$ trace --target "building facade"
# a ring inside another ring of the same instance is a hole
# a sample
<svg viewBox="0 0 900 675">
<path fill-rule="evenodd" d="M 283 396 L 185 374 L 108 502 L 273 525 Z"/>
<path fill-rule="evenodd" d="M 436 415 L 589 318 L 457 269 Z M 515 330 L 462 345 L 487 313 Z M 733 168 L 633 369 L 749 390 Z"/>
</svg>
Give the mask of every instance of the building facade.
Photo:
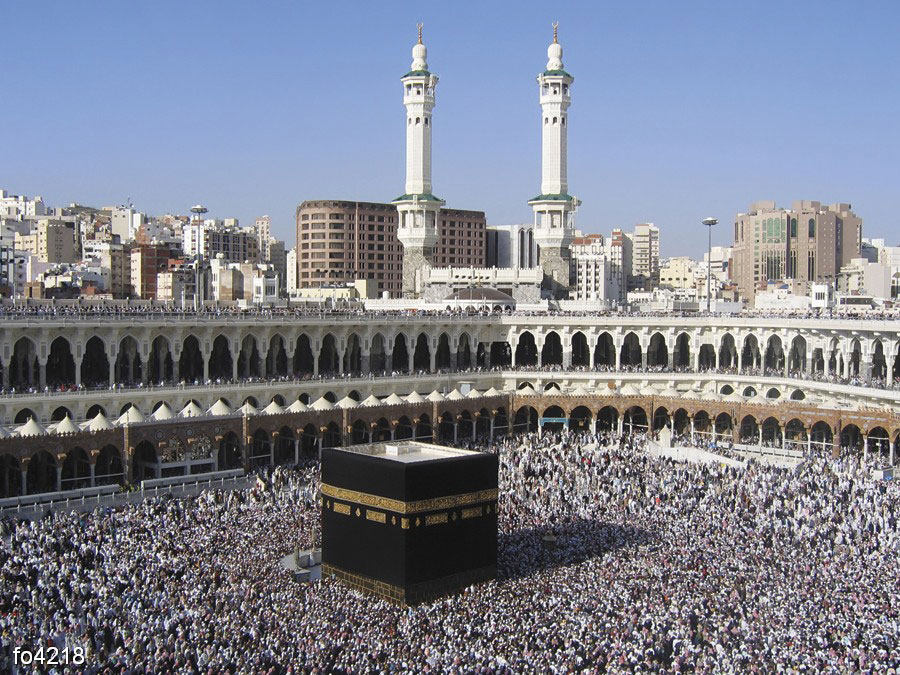
<svg viewBox="0 0 900 675">
<path fill-rule="evenodd" d="M 849 263 L 851 259 L 859 257 L 862 238 L 862 221 L 851 209 L 851 204 L 839 203 L 824 207 L 820 202 L 803 200 L 795 202 L 790 210 L 777 208 L 774 201 L 763 201 L 752 204 L 748 212 L 738 215 L 734 223 L 733 277 L 742 296 L 752 304 L 756 291 L 765 288 L 768 281 L 794 280 L 806 285 L 811 283 L 836 279 L 841 267 Z"/>
</svg>

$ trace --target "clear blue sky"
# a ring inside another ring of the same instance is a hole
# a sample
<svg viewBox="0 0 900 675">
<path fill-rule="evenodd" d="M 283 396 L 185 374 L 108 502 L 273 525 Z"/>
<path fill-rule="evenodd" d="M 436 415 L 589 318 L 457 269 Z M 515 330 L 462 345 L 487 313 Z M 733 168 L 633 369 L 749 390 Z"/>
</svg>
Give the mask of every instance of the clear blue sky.
<svg viewBox="0 0 900 675">
<path fill-rule="evenodd" d="M 0 186 L 15 193 L 40 194 L 52 205 L 122 203 L 129 195 L 141 211 L 185 213 L 197 201 L 209 206 L 211 217 L 239 217 L 244 224 L 268 212 L 278 235 L 294 245 L 293 210 L 303 198 L 338 198 L 387 201 L 404 192 L 404 114 L 399 77 L 407 71 L 418 20 L 424 22 L 430 69 L 440 76 L 434 127 L 434 191 L 453 207 L 485 210 L 491 224 L 529 221 L 528 199 L 539 191 L 539 111 L 535 77 L 545 66 L 552 21 L 559 20 L 566 69 L 575 76 L 570 122 L 570 192 L 583 199 L 577 225 L 590 233 L 652 220 L 662 228 L 662 256 L 702 253 L 706 235 L 698 221 L 709 214 L 721 219 L 714 241 L 729 244 L 732 217 L 758 199 L 774 199 L 782 206 L 801 198 L 851 203 L 864 222 L 864 236 L 900 240 L 897 194 L 900 171 L 900 3 L 894 2 L 572 2 L 551 11 L 544 2 L 476 3 L 312 2 L 5 2 L 3 17 Z"/>
</svg>

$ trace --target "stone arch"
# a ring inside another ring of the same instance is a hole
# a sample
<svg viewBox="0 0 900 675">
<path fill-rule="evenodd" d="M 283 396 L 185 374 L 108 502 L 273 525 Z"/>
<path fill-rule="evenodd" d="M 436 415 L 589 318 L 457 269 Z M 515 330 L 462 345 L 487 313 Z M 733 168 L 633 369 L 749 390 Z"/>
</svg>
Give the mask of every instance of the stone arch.
<svg viewBox="0 0 900 675">
<path fill-rule="evenodd" d="M 665 337 L 662 333 L 657 331 L 651 336 L 647 351 L 647 367 L 667 369 L 668 365 L 668 350 Z"/>
<path fill-rule="evenodd" d="M 369 431 L 366 424 L 363 420 L 357 419 L 351 424 L 350 437 L 352 444 L 364 444 L 369 442 Z"/>
<path fill-rule="evenodd" d="M 670 414 L 667 408 L 663 406 L 655 408 L 653 415 L 652 428 L 653 431 L 658 431 L 665 427 L 669 427 L 669 420 Z"/>
<path fill-rule="evenodd" d="M 249 459 L 250 468 L 255 468 L 271 464 L 271 459 L 272 443 L 268 432 L 264 428 L 259 428 L 251 435 L 251 449 Z"/>
<path fill-rule="evenodd" d="M 315 425 L 310 423 L 305 425 L 300 433 L 300 442 L 301 452 L 304 458 L 309 459 L 315 458 L 318 454 L 318 450 L 320 443 L 319 433 Z"/>
<path fill-rule="evenodd" d="M 795 450 L 801 450 L 805 451 L 808 439 L 805 427 L 802 421 L 796 418 L 793 418 L 787 422 L 784 429 L 785 439 L 785 446 Z"/>
<path fill-rule="evenodd" d="M 339 365 L 340 361 L 337 346 L 337 341 L 335 337 L 332 333 L 327 333 L 322 340 L 318 360 L 318 371 L 321 375 L 337 373 L 339 369 Z"/>
<path fill-rule="evenodd" d="M 262 361 L 257 341 L 254 335 L 250 334 L 245 334 L 240 343 L 240 348 L 237 359 L 237 372 L 239 378 L 261 377 L 263 373 L 262 370 Z M 231 370 L 228 375 L 230 378 Z M 212 367 L 210 371 L 212 376 Z"/>
<path fill-rule="evenodd" d="M 694 413 L 694 434 L 707 441 L 713 440 L 713 421 L 709 413 L 704 410 L 700 410 Z"/>
<path fill-rule="evenodd" d="M 552 331 L 547 332 L 544 338 L 544 343 L 541 349 L 541 364 L 545 366 L 552 365 L 561 366 L 563 362 L 563 350 L 561 340 L 559 335 L 556 331 Z"/>
<path fill-rule="evenodd" d="M 537 348 L 533 334 L 529 331 L 523 331 L 518 337 L 516 341 L 515 356 L 515 362 L 517 366 L 537 366 Z"/>
<path fill-rule="evenodd" d="M 117 383 L 133 384 L 142 381 L 144 365 L 141 359 L 139 345 L 136 339 L 130 335 L 126 335 L 119 342 L 116 358 L 115 367 L 115 378 Z"/>
<path fill-rule="evenodd" d="M 623 430 L 627 430 L 629 434 L 636 432 L 647 431 L 649 427 L 648 422 L 648 417 L 645 409 L 642 406 L 634 405 L 625 410 L 623 414 Z"/>
<path fill-rule="evenodd" d="M 752 445 L 758 445 L 760 441 L 760 430 L 759 425 L 756 419 L 753 415 L 746 415 L 742 418 L 739 433 L 739 438 L 741 443 Z"/>
<path fill-rule="evenodd" d="M 315 371 L 315 358 L 313 354 L 310 339 L 307 334 L 299 334 L 296 340 L 293 358 L 293 373 L 310 375 Z"/>
<path fill-rule="evenodd" d="M 416 425 L 416 439 L 424 441 L 427 440 L 431 440 L 433 436 L 433 432 L 430 415 L 426 414 L 422 414 L 415 423 Z"/>
<path fill-rule="evenodd" d="M 682 436 L 687 436 L 690 431 L 690 417 L 686 409 L 682 408 L 678 408 L 672 416 L 672 430 L 673 432 Z"/>
<path fill-rule="evenodd" d="M 810 436 L 811 443 L 822 451 L 831 451 L 834 444 L 834 435 L 831 425 L 824 421 L 820 420 L 811 425 Z"/>
<path fill-rule="evenodd" d="M 160 468 L 159 464 L 159 460 L 156 449 L 149 441 L 143 440 L 135 447 L 132 462 L 133 483 L 137 483 L 145 479 L 152 479 L 157 477 L 157 473 Z"/>
<path fill-rule="evenodd" d="M 716 354 L 712 345 L 708 343 L 703 343 L 700 347 L 698 355 L 698 368 L 701 370 L 711 370 L 715 369 L 716 363 Z"/>
<path fill-rule="evenodd" d="M 791 400 L 802 401 L 806 399 L 806 394 L 800 389 L 796 389 L 791 393 L 790 398 Z"/>
<path fill-rule="evenodd" d="M 773 400 L 780 398 L 781 394 L 780 390 L 775 387 L 770 387 L 766 394 L 766 398 Z"/>
<path fill-rule="evenodd" d="M 86 414 L 85 419 L 90 420 L 94 419 L 98 414 L 102 414 L 106 417 L 108 416 L 106 409 L 102 406 L 98 404 L 92 404 L 87 410 Z"/>
<path fill-rule="evenodd" d="M 885 357 L 884 350 L 881 340 L 876 339 L 873 343 L 872 347 L 871 366 L 872 366 L 871 375 L 875 380 L 882 381 L 885 379 L 887 372 L 887 365 Z"/>
<path fill-rule="evenodd" d="M 82 384 L 89 387 L 94 386 L 108 386 L 112 384 L 109 380 L 109 362 L 104 341 L 98 336 L 94 335 L 86 342 L 82 359 L 80 377 Z"/>
<path fill-rule="evenodd" d="M 36 344 L 28 337 L 23 336 L 16 340 L 10 365 L 10 387 L 21 389 L 39 385 L 39 363 Z"/>
<path fill-rule="evenodd" d="M 734 388 L 730 385 L 729 384 L 725 384 L 720 388 L 719 393 L 723 395 L 729 395 L 733 393 L 734 392 Z"/>
<path fill-rule="evenodd" d="M 451 360 L 450 338 L 446 332 L 442 332 L 439 337 L 438 342 L 438 346 L 435 355 L 435 367 L 439 370 L 450 370 L 452 365 Z"/>
<path fill-rule="evenodd" d="M 223 334 L 219 334 L 213 341 L 208 363 L 209 379 L 216 380 L 230 381 L 233 376 L 233 358 L 228 338 Z"/>
<path fill-rule="evenodd" d="M 465 370 L 471 368 L 476 365 L 473 361 L 472 344 L 470 337 L 465 331 L 458 338 L 456 357 L 456 370 Z M 483 351 L 483 346 L 479 344 L 479 348 Z"/>
<path fill-rule="evenodd" d="M 0 455 L 0 498 L 8 498 L 22 496 L 22 483 L 21 464 L 19 459 L 9 454 Z"/>
<path fill-rule="evenodd" d="M 46 379 L 48 386 L 60 387 L 75 384 L 75 363 L 70 342 L 64 336 L 58 336 L 51 342 L 46 371 Z"/>
<path fill-rule="evenodd" d="M 125 475 L 121 452 L 117 447 L 111 444 L 107 444 L 101 448 L 96 461 L 95 470 L 95 485 L 120 484 L 124 484 L 125 480 Z"/>
<path fill-rule="evenodd" d="M 416 340 L 415 349 L 413 357 L 413 369 L 416 371 L 422 371 L 429 372 L 431 369 L 431 348 L 428 335 L 423 332 L 418 335 Z"/>
<path fill-rule="evenodd" d="M 70 409 L 64 406 L 60 406 L 55 408 L 51 414 L 50 421 L 53 422 L 58 422 L 63 420 L 67 416 L 71 419 L 75 419 L 70 410 Z"/>
<path fill-rule="evenodd" d="M 279 429 L 274 445 L 274 465 L 294 464 L 295 446 L 295 438 L 293 430 L 287 426 L 284 426 Z"/>
<path fill-rule="evenodd" d="M 618 427 L 619 412 L 614 406 L 608 405 L 602 407 L 597 413 L 596 420 L 597 430 L 602 431 L 615 432 Z"/>
<path fill-rule="evenodd" d="M 766 418 L 761 426 L 762 439 L 764 444 L 774 447 L 781 447 L 783 442 L 783 434 L 778 419 L 771 416 Z"/>
<path fill-rule="evenodd" d="M 394 440 L 407 440 L 413 437 L 414 428 L 413 424 L 408 416 L 400 416 L 394 428 Z"/>
<path fill-rule="evenodd" d="M 384 336 L 380 332 L 375 334 L 372 338 L 369 351 L 369 370 L 373 373 L 381 373 L 385 372 L 387 365 L 386 341 Z"/>
<path fill-rule="evenodd" d="M 623 340 L 620 352 L 620 365 L 623 367 L 640 367 L 642 363 L 642 351 L 639 338 L 635 333 L 630 331 L 625 336 Z"/>
<path fill-rule="evenodd" d="M 181 380 L 187 382 L 198 381 L 203 378 L 204 368 L 203 357 L 199 339 L 192 334 L 185 337 L 182 344 L 182 349 L 179 361 L 179 373 Z"/>
<path fill-rule="evenodd" d="M 168 382 L 174 380 L 174 363 L 169 339 L 163 335 L 158 335 L 151 341 L 151 348 L 147 364 L 149 382 Z M 187 378 L 186 372 L 180 370 L 180 378 Z M 194 339 L 197 350 L 196 354 L 199 354 L 199 343 Z M 202 373 L 202 362 L 200 368 Z M 181 367 L 179 359 L 179 368 Z"/>
<path fill-rule="evenodd" d="M 598 337 L 594 352 L 594 358 L 595 368 L 603 368 L 614 369 L 616 362 L 616 352 L 612 335 L 608 332 L 603 331 Z"/>
<path fill-rule="evenodd" d="M 824 372 L 825 363 L 823 350 L 820 346 L 813 349 L 810 361 L 810 369 L 812 373 L 820 374 Z"/>
<path fill-rule="evenodd" d="M 14 423 L 17 425 L 25 424 L 29 419 L 33 419 L 38 422 L 41 418 L 34 412 L 29 408 L 23 408 L 18 411 L 14 418 Z"/>
<path fill-rule="evenodd" d="M 851 346 L 849 358 L 849 373 L 850 377 L 859 377 L 862 358 L 862 353 L 860 340 L 858 338 L 854 338 L 851 343 Z"/>
<path fill-rule="evenodd" d="M 541 416 L 541 424 L 544 429 L 550 431 L 558 431 L 562 429 L 565 423 L 562 421 L 546 421 L 549 419 L 555 419 L 566 420 L 568 417 L 563 409 L 557 405 L 551 405 L 545 408 Z"/>
<path fill-rule="evenodd" d="M 764 373 L 778 376 L 784 373 L 784 363 L 785 357 L 781 338 L 777 335 L 772 335 L 767 339 L 764 363 Z"/>
<path fill-rule="evenodd" d="M 719 357 L 719 369 L 729 369 L 737 367 L 737 349 L 734 337 L 731 333 L 726 332 L 723 336 L 721 340 L 718 353 Z"/>
<path fill-rule="evenodd" d="M 278 378 L 288 376 L 288 357 L 285 340 L 282 335 L 275 333 L 269 340 L 269 346 L 265 362 L 265 375 L 269 378 Z"/>
<path fill-rule="evenodd" d="M 590 364 L 590 351 L 587 339 L 585 335 L 582 331 L 577 331 L 572 335 L 571 342 L 571 365 L 574 367 L 588 367 Z"/>
<path fill-rule="evenodd" d="M 50 453 L 46 451 L 38 451 L 31 457 L 28 467 L 26 485 L 28 495 L 50 492 L 57 491 L 57 462 L 55 457 Z"/>
<path fill-rule="evenodd" d="M 761 356 L 759 344 L 757 337 L 753 334 L 749 334 L 744 338 L 742 346 L 742 353 L 741 358 L 743 370 L 749 370 L 761 368 Z"/>
<path fill-rule="evenodd" d="M 392 353 L 392 366 L 393 370 L 401 373 L 409 371 L 409 355 L 408 342 L 406 337 L 403 333 L 395 335 Z"/>
<path fill-rule="evenodd" d="M 60 481 L 60 488 L 63 490 L 72 490 L 90 487 L 90 463 L 88 454 L 82 447 L 74 447 L 68 451 L 62 465 L 62 471 Z"/>
<path fill-rule="evenodd" d="M 499 367 L 507 367 L 511 365 L 512 359 L 512 350 L 510 344 L 506 341 L 493 341 L 490 346 L 490 361 L 492 366 Z"/>
<path fill-rule="evenodd" d="M 807 369 L 807 343 L 805 338 L 800 335 L 795 335 L 790 342 L 790 349 L 788 355 L 788 367 L 789 373 L 805 373 Z"/>
<path fill-rule="evenodd" d="M 344 373 L 355 375 L 362 372 L 362 347 L 360 337 L 355 333 L 349 333 L 343 358 L 343 367 Z"/>
<path fill-rule="evenodd" d="M 532 405 L 525 405 L 518 408 L 514 416 L 513 428 L 516 433 L 524 433 L 537 431 L 539 422 L 538 412 Z"/>
<path fill-rule="evenodd" d="M 748 386 L 743 389 L 742 395 L 747 398 L 753 397 L 757 394 L 757 390 L 752 386 Z"/>
<path fill-rule="evenodd" d="M 581 405 L 575 407 L 569 414 L 569 424 L 570 430 L 577 431 L 591 431 L 593 427 L 592 419 L 593 417 L 591 410 L 587 406 Z"/>
<path fill-rule="evenodd" d="M 855 424 L 851 423 L 843 426 L 840 435 L 840 444 L 843 449 L 859 453 L 863 450 L 863 437 L 860 428 Z"/>
<path fill-rule="evenodd" d="M 733 420 L 731 414 L 727 412 L 722 412 L 715 416 L 714 427 L 717 439 L 730 439 L 733 434 Z"/>
<path fill-rule="evenodd" d="M 691 366 L 691 339 L 687 332 L 680 332 L 676 338 L 673 363 L 673 366 L 676 371 L 690 370 Z"/>
<path fill-rule="evenodd" d="M 220 471 L 238 469 L 242 467 L 242 455 L 238 436 L 232 431 L 227 431 L 219 442 L 217 457 L 217 469 Z"/>
</svg>

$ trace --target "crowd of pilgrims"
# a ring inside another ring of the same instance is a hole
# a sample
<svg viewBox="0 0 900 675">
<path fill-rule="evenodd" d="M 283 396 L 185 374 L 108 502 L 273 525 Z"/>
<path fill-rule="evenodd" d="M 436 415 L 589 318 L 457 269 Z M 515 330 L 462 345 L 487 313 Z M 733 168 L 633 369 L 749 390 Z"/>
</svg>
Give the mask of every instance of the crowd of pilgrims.
<svg viewBox="0 0 900 675">
<path fill-rule="evenodd" d="M 299 584 L 278 562 L 283 556 L 312 546 L 318 530 L 317 466 L 314 462 L 265 474 L 253 489 L 223 493 L 211 490 L 191 499 L 157 498 L 116 510 L 54 514 L 37 521 L 14 524 L 0 552 L 0 672 L 10 672 L 13 648 L 84 646 L 88 673 L 476 672 L 896 672 L 900 663 L 898 484 L 874 480 L 858 459 L 815 456 L 793 470 L 751 463 L 744 469 L 676 462 L 649 454 L 643 436 L 579 435 L 560 432 L 506 438 L 483 450 L 500 454 L 498 579 L 437 601 L 407 609 L 357 592 L 332 579 Z"/>
</svg>

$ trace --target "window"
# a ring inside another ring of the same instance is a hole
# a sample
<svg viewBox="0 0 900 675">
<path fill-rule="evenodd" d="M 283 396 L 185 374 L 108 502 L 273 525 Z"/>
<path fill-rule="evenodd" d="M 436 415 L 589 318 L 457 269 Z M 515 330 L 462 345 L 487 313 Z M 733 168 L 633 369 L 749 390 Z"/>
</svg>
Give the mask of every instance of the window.
<svg viewBox="0 0 900 675">
<path fill-rule="evenodd" d="M 815 218 L 810 218 L 808 222 L 808 238 L 814 238 L 816 235 Z"/>
<path fill-rule="evenodd" d="M 792 217 L 790 220 L 790 236 L 795 239 L 798 235 L 797 219 Z"/>
</svg>

